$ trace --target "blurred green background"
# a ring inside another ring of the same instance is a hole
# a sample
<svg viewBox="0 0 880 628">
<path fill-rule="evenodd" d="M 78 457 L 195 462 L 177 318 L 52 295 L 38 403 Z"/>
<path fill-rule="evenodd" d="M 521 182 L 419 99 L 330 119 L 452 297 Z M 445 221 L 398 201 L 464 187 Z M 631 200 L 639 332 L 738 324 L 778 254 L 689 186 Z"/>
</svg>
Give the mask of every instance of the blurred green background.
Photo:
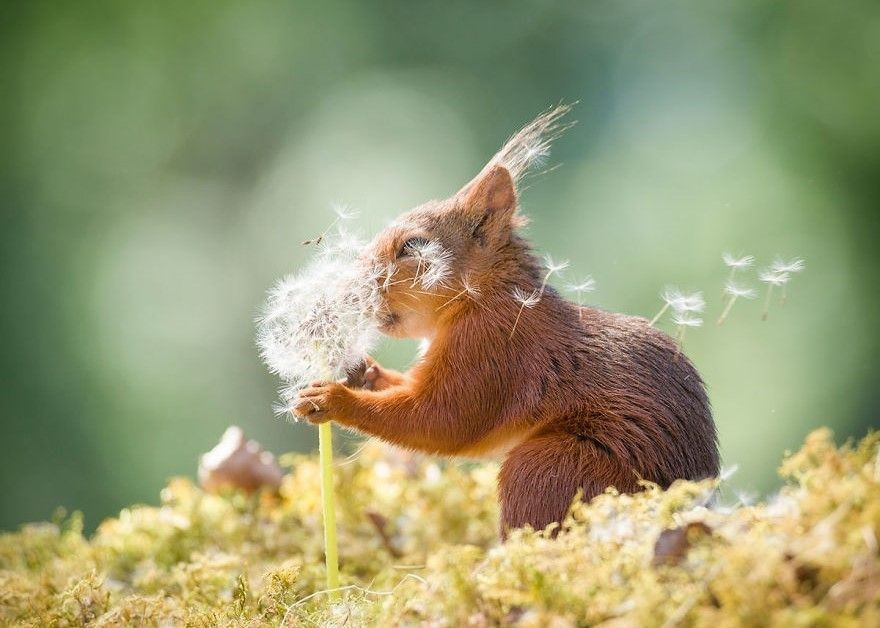
<svg viewBox="0 0 880 628">
<path fill-rule="evenodd" d="M 708 325 L 689 334 L 685 347 L 704 375 L 714 404 L 725 465 L 740 464 L 735 485 L 749 491 L 772 491 L 777 461 L 815 426 L 831 425 L 840 438 L 863 433 L 878 421 L 878 302 L 880 158 L 880 4 L 870 1 L 667 2 L 616 0 L 558 3 L 536 2 L 332 2 L 22 3 L 6 6 L 1 32 L 3 89 L 0 250 L 0 529 L 49 516 L 56 505 L 84 510 L 89 528 L 131 502 L 154 502 L 167 476 L 194 473 L 198 455 L 212 446 L 228 423 L 236 423 L 275 452 L 315 447 L 315 430 L 273 417 L 276 382 L 258 361 L 252 323 L 269 285 L 309 256 L 300 242 L 326 228 L 334 201 L 360 208 L 363 232 L 372 233 L 398 213 L 429 198 L 448 196 L 476 172 L 508 135 L 552 103 L 580 100 L 573 116 L 580 122 L 555 145 L 552 161 L 564 166 L 532 181 L 521 202 L 533 220 L 529 233 L 539 249 L 572 261 L 570 280 L 591 273 L 600 285 L 590 301 L 603 308 L 650 316 L 659 308 L 658 292 L 667 282 L 706 292 Z M 723 250 L 755 254 L 764 265 L 776 254 L 804 256 L 809 268 L 791 283 L 788 303 L 760 322 L 760 302 L 738 303 L 728 323 L 718 329 Z M 378 357 L 400 368 L 412 357 L 412 344 L 386 343 Z"/>
</svg>

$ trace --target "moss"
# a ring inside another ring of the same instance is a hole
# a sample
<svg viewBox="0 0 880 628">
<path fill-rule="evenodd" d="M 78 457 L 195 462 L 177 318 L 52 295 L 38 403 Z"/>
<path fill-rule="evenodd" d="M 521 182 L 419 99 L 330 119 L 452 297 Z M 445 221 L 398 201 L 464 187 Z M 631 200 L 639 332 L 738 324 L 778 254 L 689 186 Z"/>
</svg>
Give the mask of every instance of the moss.
<svg viewBox="0 0 880 628">
<path fill-rule="evenodd" d="M 83 536 L 80 516 L 59 516 L 51 523 L 24 525 L 19 532 L 0 536 L 0 623 L 30 626 L 127 625 L 379 625 L 658 626 L 679 624 L 715 627 L 749 625 L 812 626 L 880 625 L 880 495 L 879 436 L 873 433 L 855 445 L 836 448 L 827 429 L 810 434 L 803 448 L 783 461 L 784 489 L 763 504 L 729 507 L 717 504 L 715 482 L 679 482 L 666 491 L 650 485 L 637 495 L 602 494 L 588 505 L 576 504 L 555 539 L 542 531 L 517 530 L 503 546 L 496 541 L 495 466 L 455 466 L 394 454 L 372 444 L 336 466 L 343 593 L 334 601 L 324 592 L 317 459 L 307 456 L 286 456 L 290 470 L 277 493 L 208 495 L 184 478 L 173 479 L 162 492 L 160 506 L 135 506 L 104 522 L 90 540 Z"/>
</svg>

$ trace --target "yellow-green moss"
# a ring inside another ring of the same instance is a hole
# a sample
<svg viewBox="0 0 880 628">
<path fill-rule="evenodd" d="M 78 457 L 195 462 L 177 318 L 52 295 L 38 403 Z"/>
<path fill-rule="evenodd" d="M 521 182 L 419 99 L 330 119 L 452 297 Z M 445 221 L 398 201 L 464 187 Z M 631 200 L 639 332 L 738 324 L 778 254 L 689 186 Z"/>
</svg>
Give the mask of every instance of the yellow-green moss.
<svg viewBox="0 0 880 628">
<path fill-rule="evenodd" d="M 811 433 L 801 451 L 784 460 L 781 471 L 787 482 L 778 495 L 756 506 L 723 507 L 714 503 L 715 483 L 679 482 L 665 492 L 650 486 L 637 496 L 606 493 L 587 505 L 576 505 L 555 540 L 540 532 L 517 530 L 504 545 L 496 541 L 495 466 L 455 466 L 390 454 L 374 444 L 336 466 L 339 507 L 339 544 L 344 592 L 337 603 L 323 592 L 323 560 L 317 459 L 309 456 L 287 456 L 290 469 L 278 494 L 207 496 L 187 479 L 176 478 L 161 492 L 161 506 L 135 506 L 104 522 L 91 539 L 84 538 L 78 515 L 23 527 L 19 532 L 0 536 L 0 623 L 30 626 L 127 625 L 290 625 L 573 626 L 602 624 L 608 626 L 849 626 L 880 625 L 880 469 L 877 433 L 852 446 L 835 447 L 827 430 Z"/>
</svg>

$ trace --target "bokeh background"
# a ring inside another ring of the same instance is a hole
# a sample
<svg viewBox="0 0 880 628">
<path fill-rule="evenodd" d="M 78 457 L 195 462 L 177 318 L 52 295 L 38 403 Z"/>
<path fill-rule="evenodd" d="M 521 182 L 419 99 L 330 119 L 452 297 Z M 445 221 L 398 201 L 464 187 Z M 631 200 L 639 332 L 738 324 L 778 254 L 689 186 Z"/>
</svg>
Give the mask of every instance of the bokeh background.
<svg viewBox="0 0 880 628">
<path fill-rule="evenodd" d="M 770 492 L 779 458 L 816 426 L 831 425 L 841 440 L 878 424 L 878 350 L 878 210 L 880 190 L 880 3 L 864 1 L 744 2 L 620 0 L 557 2 L 226 2 L 128 3 L 83 1 L 78 3 L 19 3 L 5 7 L 0 34 L 4 86 L 0 188 L 0 529 L 49 516 L 57 505 L 84 510 L 89 528 L 130 502 L 154 502 L 166 477 L 194 473 L 198 458 L 232 422 L 276 452 L 314 448 L 315 430 L 276 419 L 271 410 L 277 383 L 258 361 L 252 324 L 267 287 L 310 255 L 300 242 L 328 226 L 333 202 L 360 208 L 359 228 L 371 234 L 398 213 L 427 199 L 449 195 L 474 174 L 509 134 L 552 103 L 577 101 L 577 125 L 556 143 L 551 163 L 563 166 L 531 182 L 521 199 L 538 249 L 572 261 L 570 280 L 592 273 L 600 287 L 590 300 L 600 307 L 649 316 L 659 308 L 658 292 L 667 283 L 704 291 L 709 302 L 706 326 L 689 334 L 685 348 L 705 376 L 715 409 L 725 463 L 740 466 L 732 482 L 744 491 Z M 760 302 L 738 303 L 728 323 L 718 329 L 723 250 L 755 254 L 764 265 L 776 254 L 805 256 L 809 268 L 790 285 L 789 302 L 760 322 Z M 385 343 L 378 357 L 401 368 L 414 355 L 411 343 Z"/>
</svg>

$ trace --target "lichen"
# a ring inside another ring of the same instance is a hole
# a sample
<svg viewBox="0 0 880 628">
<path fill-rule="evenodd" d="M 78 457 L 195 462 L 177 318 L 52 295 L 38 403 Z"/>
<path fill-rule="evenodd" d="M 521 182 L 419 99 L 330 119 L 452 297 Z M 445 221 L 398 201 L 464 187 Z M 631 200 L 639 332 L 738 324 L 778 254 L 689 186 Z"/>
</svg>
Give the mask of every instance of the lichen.
<svg viewBox="0 0 880 628">
<path fill-rule="evenodd" d="M 334 600 L 324 588 L 318 464 L 315 456 L 284 456 L 289 471 L 277 492 L 206 494 L 186 478 L 175 478 L 162 492 L 159 506 L 134 506 L 104 522 L 90 538 L 84 537 L 80 515 L 63 516 L 0 536 L 0 623 L 28 626 L 213 625 L 263 625 L 605 626 L 845 626 L 880 625 L 880 434 L 871 434 L 856 444 L 836 448 L 827 429 L 811 433 L 802 449 L 784 460 L 781 471 L 786 483 L 778 494 L 759 504 L 725 506 L 717 496 L 717 482 L 678 482 L 666 491 L 649 485 L 638 495 L 620 495 L 610 490 L 587 504 L 576 504 L 558 532 L 520 530 L 498 543 L 494 465 L 455 465 L 402 455 L 372 444 L 336 465 L 342 590 Z"/>
</svg>

